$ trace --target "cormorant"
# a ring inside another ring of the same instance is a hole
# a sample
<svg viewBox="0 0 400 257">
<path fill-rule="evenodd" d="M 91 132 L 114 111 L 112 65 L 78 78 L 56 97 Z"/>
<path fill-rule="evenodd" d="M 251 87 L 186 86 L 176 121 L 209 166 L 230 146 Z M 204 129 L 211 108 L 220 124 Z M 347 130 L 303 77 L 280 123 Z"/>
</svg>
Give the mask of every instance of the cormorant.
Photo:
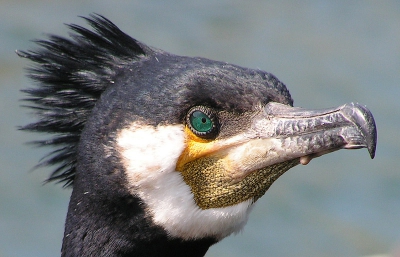
<svg viewBox="0 0 400 257">
<path fill-rule="evenodd" d="M 41 146 L 52 146 L 56 148 L 38 165 L 57 165 L 48 180 L 61 182 L 73 187 L 66 222 L 61 256 L 204 256 L 209 247 L 224 238 L 242 229 L 254 204 L 267 190 L 275 180 L 289 169 L 300 163 L 307 164 L 311 159 L 339 149 L 354 149 L 366 147 L 373 159 L 376 145 L 376 126 L 371 112 L 361 105 L 352 103 L 325 110 L 307 110 L 293 106 L 293 101 L 285 85 L 270 73 L 203 58 L 178 56 L 146 45 L 128 36 L 109 20 L 99 14 L 85 18 L 92 30 L 73 24 L 68 26 L 73 31 L 69 39 L 51 34 L 47 40 L 37 40 L 38 50 L 16 52 L 21 56 L 33 61 L 34 65 L 28 69 L 29 76 L 39 84 L 23 91 L 28 95 L 26 100 L 39 117 L 37 122 L 22 127 L 23 130 L 51 133 L 53 137 L 35 143 Z"/>
</svg>

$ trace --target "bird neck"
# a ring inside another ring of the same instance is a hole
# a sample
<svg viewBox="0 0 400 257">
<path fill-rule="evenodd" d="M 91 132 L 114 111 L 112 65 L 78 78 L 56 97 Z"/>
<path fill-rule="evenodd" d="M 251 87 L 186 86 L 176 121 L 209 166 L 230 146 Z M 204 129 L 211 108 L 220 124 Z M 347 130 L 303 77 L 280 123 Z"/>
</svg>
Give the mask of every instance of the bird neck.
<svg viewBox="0 0 400 257">
<path fill-rule="evenodd" d="M 194 240 L 186 240 L 169 237 L 163 228 L 154 224 L 149 216 L 145 214 L 145 210 L 139 199 L 131 195 L 120 194 L 118 198 L 114 196 L 98 196 L 75 188 L 72 193 L 66 221 L 62 250 L 62 257 L 79 256 L 141 256 L 145 257 L 156 256 L 172 257 L 187 256 L 204 256 L 210 246 L 218 241 L 213 238 L 206 238 Z"/>
</svg>

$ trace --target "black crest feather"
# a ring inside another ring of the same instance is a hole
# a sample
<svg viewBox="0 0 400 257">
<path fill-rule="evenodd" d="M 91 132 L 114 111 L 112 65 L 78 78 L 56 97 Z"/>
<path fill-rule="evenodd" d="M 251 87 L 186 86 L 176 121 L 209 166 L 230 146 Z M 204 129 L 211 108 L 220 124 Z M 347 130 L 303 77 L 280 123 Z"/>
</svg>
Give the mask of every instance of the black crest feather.
<svg viewBox="0 0 400 257">
<path fill-rule="evenodd" d="M 77 148 L 83 128 L 87 119 L 100 96 L 108 86 L 113 84 L 117 70 L 125 64 L 138 60 L 151 52 L 151 49 L 122 32 L 117 26 L 101 15 L 95 14 L 88 17 L 81 17 L 91 25 L 92 30 L 73 24 L 67 26 L 73 31 L 70 35 L 70 39 L 50 34 L 48 40 L 38 40 L 34 41 L 40 46 L 38 50 L 26 51 L 17 51 L 18 55 L 35 62 L 28 70 L 28 76 L 37 83 L 35 88 L 21 90 L 29 96 L 23 100 L 29 102 L 27 107 L 32 108 L 38 117 L 38 121 L 21 127 L 21 130 L 50 133 L 55 135 L 48 140 L 34 141 L 33 143 L 39 146 L 53 146 L 54 150 L 43 158 L 37 167 L 52 165 L 56 165 L 55 169 L 51 174 L 47 181 L 53 181 L 64 182 L 66 187 L 73 184 L 77 158 Z"/>
</svg>

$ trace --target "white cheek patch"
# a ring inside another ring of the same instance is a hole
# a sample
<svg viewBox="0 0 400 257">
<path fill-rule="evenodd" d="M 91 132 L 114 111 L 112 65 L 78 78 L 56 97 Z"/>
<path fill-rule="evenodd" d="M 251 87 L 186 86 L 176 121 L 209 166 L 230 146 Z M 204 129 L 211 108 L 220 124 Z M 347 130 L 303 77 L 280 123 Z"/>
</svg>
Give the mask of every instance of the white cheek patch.
<svg viewBox="0 0 400 257">
<path fill-rule="evenodd" d="M 154 223 L 164 228 L 170 236 L 182 238 L 186 240 L 207 237 L 213 237 L 219 240 L 233 233 L 240 231 L 246 223 L 253 203 L 251 199 L 233 206 L 202 210 L 196 204 L 189 186 L 184 181 L 180 173 L 175 170 L 177 161 L 185 147 L 184 125 L 161 125 L 156 127 L 135 123 L 128 128 L 121 130 L 117 136 L 117 147 L 122 157 L 131 192 L 142 199 Z"/>
<path fill-rule="evenodd" d="M 128 128 L 121 130 L 117 137 L 117 143 L 120 153 L 124 159 L 123 162 L 127 172 L 127 176 L 132 186 L 143 186 L 147 180 L 150 184 L 162 173 L 168 168 L 175 167 L 177 160 L 184 149 L 185 141 L 184 127 L 181 125 L 160 126 L 156 127 L 134 123 Z"/>
</svg>

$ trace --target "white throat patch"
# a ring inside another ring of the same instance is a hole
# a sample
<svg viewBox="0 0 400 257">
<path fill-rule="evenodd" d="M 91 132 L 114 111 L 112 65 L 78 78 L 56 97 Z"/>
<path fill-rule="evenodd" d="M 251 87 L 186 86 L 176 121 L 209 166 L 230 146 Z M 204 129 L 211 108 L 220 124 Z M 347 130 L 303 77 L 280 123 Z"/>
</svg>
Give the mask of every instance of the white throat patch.
<svg viewBox="0 0 400 257">
<path fill-rule="evenodd" d="M 117 148 L 123 158 L 122 162 L 124 166 L 131 192 L 142 199 L 154 223 L 163 227 L 171 236 L 186 239 L 213 237 L 219 240 L 231 234 L 240 231 L 246 223 L 253 203 L 251 199 L 235 205 L 227 207 L 202 210 L 196 205 L 190 188 L 184 181 L 180 173 L 175 170 L 177 161 L 185 147 L 185 134 L 183 125 L 160 125 L 155 127 L 138 123 L 134 123 L 129 127 L 121 130 L 117 135 Z"/>
</svg>

